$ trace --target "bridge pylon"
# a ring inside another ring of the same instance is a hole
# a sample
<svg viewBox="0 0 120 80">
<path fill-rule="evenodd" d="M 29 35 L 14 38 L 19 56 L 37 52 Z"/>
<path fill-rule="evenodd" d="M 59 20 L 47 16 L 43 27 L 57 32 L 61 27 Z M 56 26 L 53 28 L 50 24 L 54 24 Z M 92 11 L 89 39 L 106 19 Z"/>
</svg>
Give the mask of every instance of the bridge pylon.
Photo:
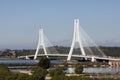
<svg viewBox="0 0 120 80">
<path fill-rule="evenodd" d="M 78 43 L 80 47 L 80 52 L 81 50 L 82 55 L 86 55 L 86 54 L 83 47 L 81 38 L 79 28 L 79 19 L 75 19 L 74 22 L 74 31 L 72 43 L 68 56 L 67 60 L 71 60 L 72 52 L 73 54 L 73 49 L 75 45 L 75 43 Z"/>
<path fill-rule="evenodd" d="M 91 58 L 91 62 L 95 62 L 96 61 L 95 56 L 92 56 Z"/>
<path fill-rule="evenodd" d="M 45 47 L 44 36 L 43 29 L 39 29 L 39 39 L 37 49 L 35 53 L 34 59 L 36 59 L 40 48 L 42 45 L 43 51 L 44 49 L 44 53 L 48 58 L 47 54 L 47 51 Z"/>
</svg>

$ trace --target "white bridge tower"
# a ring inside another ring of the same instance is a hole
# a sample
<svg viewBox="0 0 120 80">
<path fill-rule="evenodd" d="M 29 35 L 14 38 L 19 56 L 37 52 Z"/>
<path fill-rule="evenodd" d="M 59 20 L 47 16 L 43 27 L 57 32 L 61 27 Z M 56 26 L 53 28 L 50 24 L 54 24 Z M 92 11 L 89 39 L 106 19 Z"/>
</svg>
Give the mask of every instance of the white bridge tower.
<svg viewBox="0 0 120 80">
<path fill-rule="evenodd" d="M 74 22 L 74 31 L 72 44 L 69 52 L 67 60 L 71 60 L 71 55 L 72 57 L 73 50 L 75 43 L 78 43 L 80 47 L 80 52 L 81 50 L 82 55 L 86 55 L 84 49 L 82 45 L 82 42 L 79 30 L 79 19 L 75 19 Z"/>
<path fill-rule="evenodd" d="M 44 50 L 44 54 L 48 57 L 47 54 L 46 47 L 45 49 L 44 37 L 43 29 L 39 29 L 39 39 L 37 49 L 35 54 L 34 59 L 36 59 L 41 45 L 43 49 Z"/>
</svg>

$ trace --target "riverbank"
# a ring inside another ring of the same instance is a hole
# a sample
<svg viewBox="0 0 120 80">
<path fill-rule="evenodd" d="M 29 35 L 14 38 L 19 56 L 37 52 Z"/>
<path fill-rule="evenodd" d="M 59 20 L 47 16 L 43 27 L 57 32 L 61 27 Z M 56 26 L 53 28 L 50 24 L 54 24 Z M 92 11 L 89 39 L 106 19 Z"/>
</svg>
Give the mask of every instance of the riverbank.
<svg viewBox="0 0 120 80">
<path fill-rule="evenodd" d="M 45 78 L 46 76 L 51 77 L 51 80 L 94 80 L 98 79 L 103 80 L 110 79 L 108 80 L 112 79 L 110 80 L 116 80 L 116 77 L 119 80 L 120 76 L 120 68 L 112 68 L 108 67 L 108 64 L 107 63 L 89 62 L 78 62 L 74 63 L 76 62 L 71 63 L 71 62 L 69 63 L 56 60 L 55 61 L 47 59 L 48 60 L 46 63 L 46 58 L 42 58 L 44 59 L 42 60 L 40 60 L 36 62 L 37 61 L 29 60 L 3 60 L 3 62 L 5 61 L 5 64 L 8 61 L 8 63 L 3 66 L 5 66 L 9 67 L 8 68 L 8 69 L 6 68 L 9 73 L 13 75 L 14 76 L 10 76 L 10 77 L 15 78 L 16 78 L 16 79 L 12 79 L 12 80 L 16 80 L 20 77 L 21 79 L 22 80 L 24 79 L 21 78 L 25 78 L 24 80 L 33 80 L 34 77 L 34 80 L 38 78 Z M 5 74 L 2 74 L 3 71 L 4 72 L 3 68 L 1 72 L 0 75 L 1 73 L 5 78 Z M 15 64 L 10 64 L 11 62 L 11 61 Z M 17 77 L 16 76 L 16 74 L 20 76 Z M 25 62 L 29 62 L 27 63 L 25 65 Z M 47 65 L 50 67 L 45 67 Z M 49 76 L 47 75 L 48 73 L 49 75 Z M 33 62 L 34 64 L 31 63 Z M 83 66 L 81 67 L 78 66 Z M 44 60 L 45 59 L 45 62 Z M 21 64 L 18 64 L 19 63 Z M 1 78 L 1 75 L 0 76 Z M 25 77 L 26 76 L 28 77 Z"/>
</svg>

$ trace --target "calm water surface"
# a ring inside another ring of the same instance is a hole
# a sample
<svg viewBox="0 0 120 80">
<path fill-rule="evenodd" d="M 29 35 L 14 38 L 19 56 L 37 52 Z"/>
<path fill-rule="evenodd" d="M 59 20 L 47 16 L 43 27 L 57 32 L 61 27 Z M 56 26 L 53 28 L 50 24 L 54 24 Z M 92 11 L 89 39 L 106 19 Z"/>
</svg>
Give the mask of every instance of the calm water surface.
<svg viewBox="0 0 120 80">
<path fill-rule="evenodd" d="M 83 73 L 120 73 L 120 67 L 118 68 L 112 68 L 108 67 L 104 68 L 94 68 L 90 67 L 92 68 L 84 68 Z M 0 60 L 0 64 L 37 64 L 38 62 L 38 60 Z M 74 73 L 75 72 L 75 68 L 69 68 L 65 71 L 69 73 Z M 57 60 L 51 60 L 51 63 L 59 64 L 62 63 L 61 61 Z M 21 69 L 14 69 L 16 70 L 12 69 L 12 71 L 20 71 Z M 24 69 L 24 70 L 25 70 L 26 69 Z M 23 69 L 22 69 L 22 70 L 23 70 Z"/>
<path fill-rule="evenodd" d="M 40 61 L 38 60 L 8 60 L 4 59 L 6 60 L 0 60 L 0 64 L 36 64 Z M 62 63 L 61 61 L 57 60 L 51 60 L 51 63 L 59 64 Z"/>
</svg>

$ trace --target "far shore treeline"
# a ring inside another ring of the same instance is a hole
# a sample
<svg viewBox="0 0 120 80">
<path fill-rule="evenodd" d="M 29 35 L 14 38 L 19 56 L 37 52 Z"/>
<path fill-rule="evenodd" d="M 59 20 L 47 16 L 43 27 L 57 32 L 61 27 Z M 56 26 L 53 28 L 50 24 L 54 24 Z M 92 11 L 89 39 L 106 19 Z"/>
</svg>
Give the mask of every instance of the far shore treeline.
<svg viewBox="0 0 120 80">
<path fill-rule="evenodd" d="M 9 52 L 14 51 L 16 54 L 16 58 L 17 56 L 26 55 L 30 55 L 35 54 L 36 49 L 29 49 L 15 50 L 6 49 L 4 50 L 0 50 L 0 57 L 3 56 L 7 55 L 8 57 L 10 55 Z M 99 47 L 101 50 L 102 51 L 107 55 L 105 56 L 119 57 L 120 57 L 120 47 L 106 47 L 101 46 Z M 57 52 L 63 54 L 68 54 L 70 49 L 70 47 L 58 46 L 54 46 L 54 50 L 55 48 Z M 76 54 L 80 53 L 80 52 L 79 48 L 76 48 L 74 52 L 74 54 Z M 43 50 L 41 50 L 41 53 L 43 53 Z M 52 49 L 50 46 L 49 49 Z M 93 48 L 95 47 L 90 47 Z M 53 52 L 54 54 L 54 51 Z M 79 52 L 78 53 L 78 51 L 79 51 Z M 5 53 L 6 53 L 6 54 L 5 55 Z"/>
</svg>

